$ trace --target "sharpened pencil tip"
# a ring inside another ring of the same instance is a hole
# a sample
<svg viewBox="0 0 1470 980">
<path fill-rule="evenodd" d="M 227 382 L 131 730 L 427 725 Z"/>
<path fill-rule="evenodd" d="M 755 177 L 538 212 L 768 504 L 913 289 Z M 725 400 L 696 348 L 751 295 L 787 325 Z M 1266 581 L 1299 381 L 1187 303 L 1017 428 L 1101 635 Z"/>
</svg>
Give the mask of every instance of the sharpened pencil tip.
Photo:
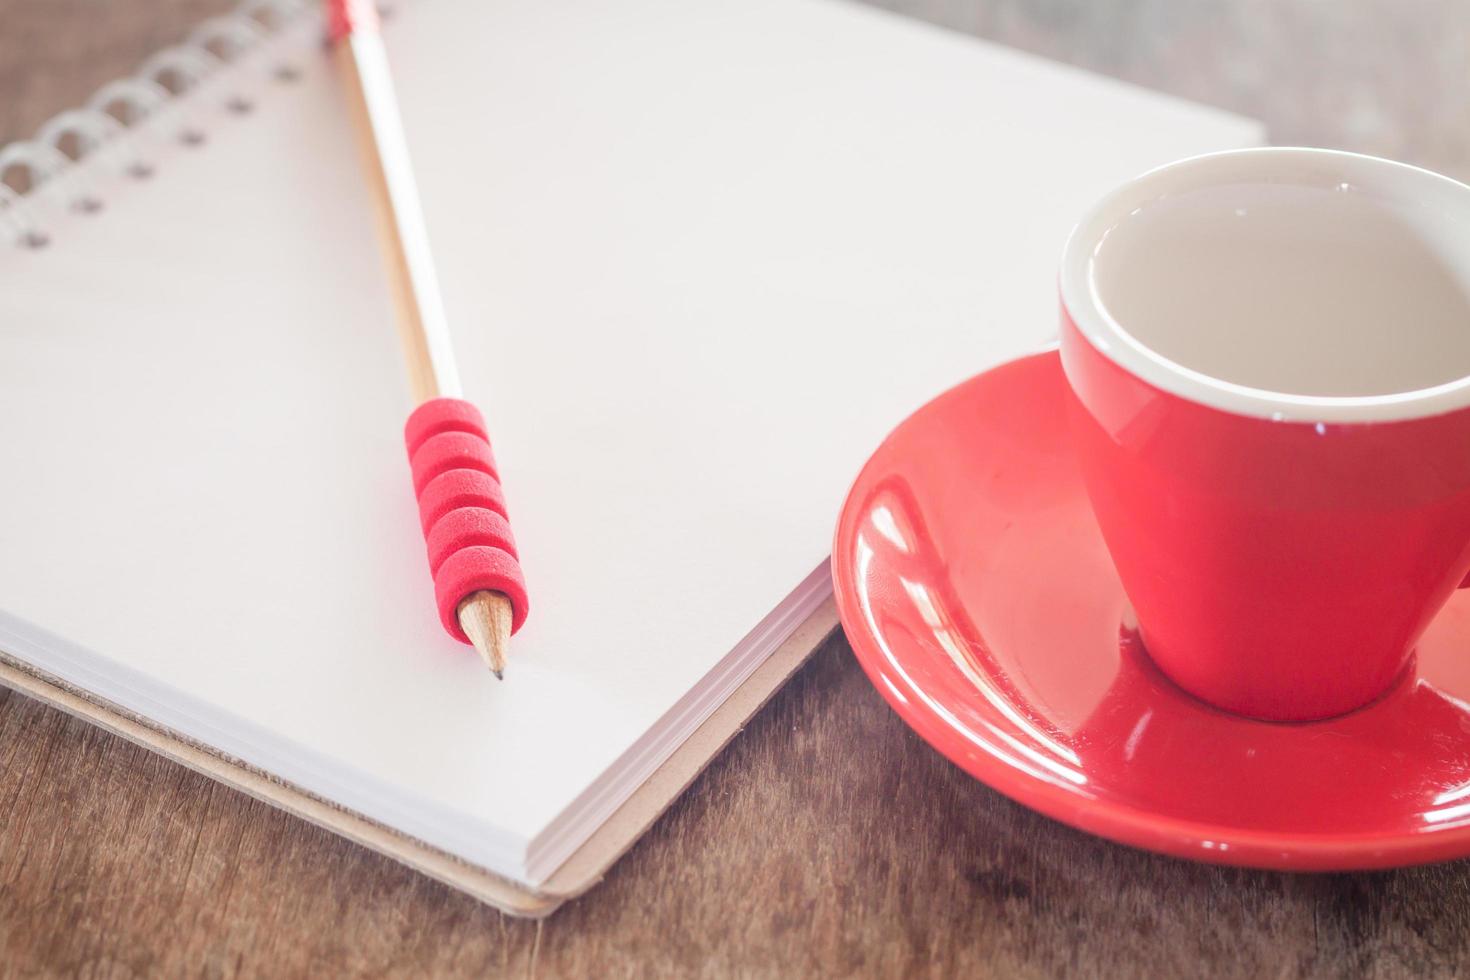
<svg viewBox="0 0 1470 980">
<path fill-rule="evenodd" d="M 498 679 L 502 679 L 509 646 L 512 618 L 512 609 L 509 599 L 501 593 L 492 591 L 479 591 L 465 598 L 457 607 L 457 617 L 461 627 L 490 670 Z"/>
</svg>

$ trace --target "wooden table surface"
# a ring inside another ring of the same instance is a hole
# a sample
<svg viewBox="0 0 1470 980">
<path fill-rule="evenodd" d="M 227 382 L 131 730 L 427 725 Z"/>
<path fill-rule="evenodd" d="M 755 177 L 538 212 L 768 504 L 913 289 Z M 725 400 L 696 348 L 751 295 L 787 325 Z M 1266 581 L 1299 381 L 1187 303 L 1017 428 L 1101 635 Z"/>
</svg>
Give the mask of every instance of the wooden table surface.
<svg viewBox="0 0 1470 980">
<path fill-rule="evenodd" d="M 870 689 L 840 638 L 829 643 L 596 889 L 542 924 L 513 920 L 384 859 L 15 694 L 0 693 L 0 974 L 168 975 L 439 974 L 570 976 L 1012 975 L 1449 976 L 1470 970 L 1470 862 L 1375 874 L 1304 876 L 1207 868 L 1111 845 L 1039 817 L 967 778 L 910 733 Z M 888 0 L 903 12 L 1267 120 L 1274 142 L 1331 145 L 1400 157 L 1464 177 L 1470 174 L 1470 6 L 1459 0 L 1331 2 L 1303 0 Z M 19 137 L 226 5 L 217 0 L 0 0 L 0 142 Z"/>
</svg>

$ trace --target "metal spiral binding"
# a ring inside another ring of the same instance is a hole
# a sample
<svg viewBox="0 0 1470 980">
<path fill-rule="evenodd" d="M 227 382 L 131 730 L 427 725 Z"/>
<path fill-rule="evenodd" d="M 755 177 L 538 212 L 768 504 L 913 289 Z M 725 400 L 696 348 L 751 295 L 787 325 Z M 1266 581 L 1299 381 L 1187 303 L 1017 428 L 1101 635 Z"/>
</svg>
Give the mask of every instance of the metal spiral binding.
<svg viewBox="0 0 1470 980">
<path fill-rule="evenodd" d="M 130 125 L 158 112 L 168 101 L 171 96 L 168 90 L 158 83 L 146 78 L 124 78 L 104 85 L 87 101 L 86 108 L 123 124 Z M 141 148 L 133 141 L 125 168 L 128 175 L 139 179 L 151 176 L 154 168 L 140 153 Z M 114 107 L 121 109 L 120 113 L 114 114 Z M 115 144 L 109 144 L 109 149 L 115 148 Z"/>
<path fill-rule="evenodd" d="M 156 166 L 135 129 L 140 121 L 173 115 L 176 128 L 153 129 L 150 135 L 189 145 L 203 143 L 206 134 L 189 113 L 183 97 L 212 86 L 225 68 L 295 21 L 309 8 L 305 0 L 245 0 L 231 14 L 206 21 L 192 32 L 185 43 L 159 51 L 143 63 L 134 75 L 102 85 L 82 106 L 62 112 L 45 122 L 31 139 L 12 143 L 0 150 L 0 239 L 27 248 L 42 248 L 50 239 L 41 216 L 45 202 L 85 214 L 104 207 L 99 178 L 122 176 L 140 180 L 152 175 Z M 238 92 L 226 92 L 223 105 L 230 112 L 243 115 L 253 108 L 250 99 Z M 273 73 L 279 81 L 292 81 L 299 72 L 291 65 L 277 65 Z M 12 187 L 9 180 L 19 170 L 24 189 Z"/>
</svg>

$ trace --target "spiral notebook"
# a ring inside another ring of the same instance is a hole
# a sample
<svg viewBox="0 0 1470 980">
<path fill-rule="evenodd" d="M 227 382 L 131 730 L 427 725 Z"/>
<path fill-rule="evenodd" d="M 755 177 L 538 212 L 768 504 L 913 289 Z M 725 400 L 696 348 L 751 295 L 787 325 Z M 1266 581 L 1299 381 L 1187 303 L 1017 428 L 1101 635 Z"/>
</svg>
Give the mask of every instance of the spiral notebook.
<svg viewBox="0 0 1470 980">
<path fill-rule="evenodd" d="M 399 435 L 409 400 L 353 137 L 313 11 L 262 2 L 215 22 L 0 156 L 0 171 L 27 170 L 35 188 L 0 202 L 0 437 L 12 470 L 0 487 L 0 638 L 4 680 L 514 911 L 541 912 L 593 882 L 834 625 L 826 566 L 832 523 L 848 482 L 887 429 L 937 391 L 1053 335 L 1053 265 L 1071 218 L 1107 186 L 1169 158 L 1257 141 L 1257 125 L 837 0 L 405 0 L 385 26 L 467 393 L 489 416 L 533 602 L 503 684 L 438 626 Z"/>
</svg>

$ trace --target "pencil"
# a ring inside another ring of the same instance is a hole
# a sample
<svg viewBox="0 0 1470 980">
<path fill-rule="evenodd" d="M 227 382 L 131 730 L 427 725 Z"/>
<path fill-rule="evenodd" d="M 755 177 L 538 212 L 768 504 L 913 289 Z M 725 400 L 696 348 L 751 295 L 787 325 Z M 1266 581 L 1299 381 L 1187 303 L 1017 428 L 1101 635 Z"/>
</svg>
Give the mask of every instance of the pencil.
<svg viewBox="0 0 1470 980">
<path fill-rule="evenodd" d="M 502 678 L 512 632 L 520 626 L 526 611 L 524 584 L 482 418 L 474 407 L 461 399 L 460 381 L 375 7 L 370 0 L 327 0 L 329 42 L 347 94 L 367 173 L 415 409 L 405 433 L 441 620 L 452 637 L 472 644 L 497 678 Z"/>
</svg>

